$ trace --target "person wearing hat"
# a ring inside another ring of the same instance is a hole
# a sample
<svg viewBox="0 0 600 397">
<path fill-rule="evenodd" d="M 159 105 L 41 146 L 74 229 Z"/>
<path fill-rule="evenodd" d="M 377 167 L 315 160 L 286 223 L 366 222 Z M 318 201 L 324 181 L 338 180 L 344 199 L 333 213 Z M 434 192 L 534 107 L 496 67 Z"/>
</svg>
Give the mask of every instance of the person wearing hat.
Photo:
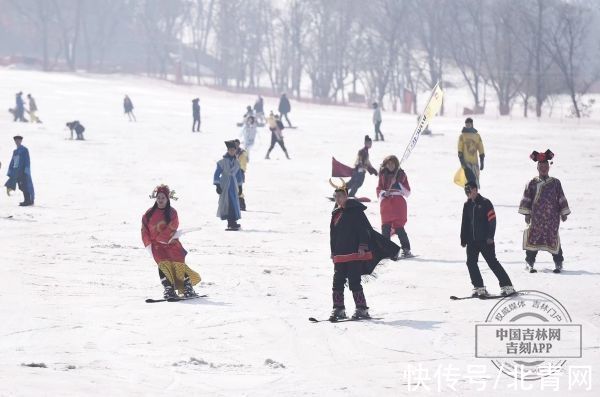
<svg viewBox="0 0 600 397">
<path fill-rule="evenodd" d="M 375 141 L 380 141 L 379 137 L 381 136 L 381 141 L 384 141 L 384 137 L 380 129 L 380 128 L 382 121 L 382 117 L 380 108 L 378 103 L 374 102 L 372 105 L 373 110 L 374 108 L 372 119 L 374 125 L 375 137 Z"/>
<path fill-rule="evenodd" d="M 242 193 L 242 178 L 241 167 L 236 154 L 237 149 L 235 141 L 225 141 L 227 152 L 217 163 L 214 175 L 213 182 L 216 187 L 216 191 L 219 197 L 217 216 L 228 222 L 227 230 L 237 231 L 242 227 L 236 222 L 241 218 L 239 197 Z"/>
<path fill-rule="evenodd" d="M 159 277 L 164 288 L 164 299 L 180 299 L 177 290 L 185 298 L 192 298 L 198 296 L 192 287 L 201 281 L 200 275 L 186 265 L 185 260 L 187 253 L 176 235 L 179 224 L 177 211 L 171 207 L 171 199 L 176 200 L 175 191 L 170 190 L 168 186 L 163 184 L 156 187 L 150 197 L 156 200 L 154 205 L 146 211 L 142 218 L 142 224 L 141 233 L 143 244 L 152 255 L 158 266 Z"/>
<path fill-rule="evenodd" d="M 468 198 L 463 207 L 461 231 L 460 235 L 462 247 L 466 247 L 467 259 L 467 265 L 473 289 L 472 296 L 485 298 L 488 294 L 478 266 L 478 260 L 480 253 L 498 280 L 501 288 L 501 294 L 507 296 L 515 293 L 512 283 L 504 268 L 496 258 L 494 238 L 496 227 L 496 214 L 491 201 L 479 194 L 477 184 L 473 181 L 468 181 L 465 187 L 465 192 Z"/>
<path fill-rule="evenodd" d="M 241 178 L 242 181 L 239 187 L 239 191 L 240 211 L 246 211 L 246 207 L 245 198 L 243 191 L 243 185 L 245 182 L 245 175 L 247 168 L 247 164 L 249 160 L 248 152 L 239 146 L 241 143 L 239 139 L 234 140 L 236 147 L 236 156 L 240 164 L 240 168 Z"/>
<path fill-rule="evenodd" d="M 468 181 L 474 181 L 479 188 L 480 184 L 479 179 L 480 175 L 480 170 L 484 170 L 484 159 L 485 155 L 483 142 L 478 132 L 473 126 L 473 121 L 471 118 L 467 118 L 458 141 L 458 155 L 460 163 L 464 170 Z"/>
<path fill-rule="evenodd" d="M 365 172 L 369 172 L 369 174 L 377 176 L 378 174 L 377 170 L 371 165 L 369 158 L 369 150 L 372 146 L 372 139 L 367 135 L 364 136 L 364 147 L 358 151 L 353 172 L 351 178 L 348 182 L 349 196 L 354 198 L 358 190 L 363 185 L 365 178 Z"/>
<path fill-rule="evenodd" d="M 518 212 L 525 216 L 525 221 L 528 226 L 524 231 L 523 240 L 523 248 L 526 252 L 526 262 L 530 272 L 537 272 L 534 268 L 535 260 L 539 250 L 551 252 L 555 266 L 554 273 L 560 273 L 563 267 L 564 258 L 559 235 L 559 229 L 560 221 L 566 221 L 568 216 L 571 212 L 560 181 L 553 177 L 549 176 L 550 161 L 554 156 L 551 150 L 541 153 L 535 151 L 531 153 L 530 158 L 537 163 L 538 176 L 527 183 L 523 196 L 520 203 Z"/>
<path fill-rule="evenodd" d="M 330 184 L 335 188 L 335 207 L 332 213 L 330 224 L 330 244 L 331 256 L 334 266 L 332 293 L 333 309 L 329 320 L 333 322 L 346 318 L 344 299 L 344 287 L 347 281 L 352 294 L 356 309 L 352 319 L 370 318 L 366 300 L 361 281 L 362 275 L 370 275 L 382 259 L 396 259 L 400 250 L 398 246 L 375 231 L 370 224 L 364 212 L 367 207 L 354 198 L 349 197 L 347 187 L 342 179 L 342 186 L 335 186 L 330 179 Z"/>
<path fill-rule="evenodd" d="M 193 117 L 193 123 L 192 132 L 200 132 L 200 123 L 201 125 L 200 111 L 199 98 L 196 98 L 192 100 L 193 107 L 192 105 Z"/>
<path fill-rule="evenodd" d="M 21 206 L 30 206 L 34 204 L 34 189 L 31 174 L 31 165 L 29 152 L 27 148 L 22 145 L 23 137 L 19 135 L 13 137 L 15 143 L 17 148 L 14 151 L 8 169 L 7 175 L 9 178 L 5 185 L 8 195 L 18 187 L 23 193 L 24 201 L 19 204 Z"/>
<path fill-rule="evenodd" d="M 379 198 L 382 229 L 382 235 L 389 239 L 393 234 L 397 234 L 402 248 L 402 259 L 415 257 L 411 252 L 409 239 L 404 227 L 407 221 L 407 203 L 405 197 L 409 196 L 411 191 L 409 182 L 406 173 L 400 166 L 399 159 L 394 155 L 390 155 L 384 159 L 380 168 L 378 185 L 376 191 Z"/>
</svg>

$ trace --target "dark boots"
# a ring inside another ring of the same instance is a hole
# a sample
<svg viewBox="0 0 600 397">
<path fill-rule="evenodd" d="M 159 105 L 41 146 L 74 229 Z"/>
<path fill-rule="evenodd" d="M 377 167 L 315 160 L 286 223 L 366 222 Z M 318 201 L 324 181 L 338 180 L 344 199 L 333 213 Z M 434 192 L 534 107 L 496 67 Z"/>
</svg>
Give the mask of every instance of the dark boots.
<svg viewBox="0 0 600 397">
<path fill-rule="evenodd" d="M 190 298 L 197 297 L 198 295 L 194 290 L 189 277 L 186 273 L 186 275 L 184 281 L 184 297 L 186 298 Z"/>
<path fill-rule="evenodd" d="M 163 295 L 164 299 L 178 299 L 179 297 L 175 291 L 174 287 L 164 274 L 159 269 L 159 274 L 161 282 L 164 288 L 164 291 Z"/>
<path fill-rule="evenodd" d="M 333 310 L 329 319 L 329 321 L 334 322 L 338 320 L 347 318 L 345 311 L 344 300 L 344 295 L 343 291 L 338 291 L 334 290 L 332 294 L 333 306 Z"/>
<path fill-rule="evenodd" d="M 352 317 L 354 319 L 370 318 L 367 305 L 365 296 L 363 291 L 361 290 L 359 291 L 353 291 L 353 296 L 356 308 L 355 312 Z"/>
</svg>

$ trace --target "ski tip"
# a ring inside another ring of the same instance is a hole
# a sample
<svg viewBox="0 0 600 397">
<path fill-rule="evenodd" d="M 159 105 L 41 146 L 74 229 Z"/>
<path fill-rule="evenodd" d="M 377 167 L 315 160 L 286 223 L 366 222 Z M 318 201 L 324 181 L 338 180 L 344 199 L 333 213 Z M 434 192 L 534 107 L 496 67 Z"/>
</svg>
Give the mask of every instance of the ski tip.
<svg viewBox="0 0 600 397">
<path fill-rule="evenodd" d="M 319 322 L 319 320 L 317 320 L 317 319 L 313 317 L 309 317 L 309 321 L 314 322 Z"/>
<path fill-rule="evenodd" d="M 458 300 L 461 299 L 456 296 L 450 296 L 450 299 L 453 300 Z"/>
</svg>

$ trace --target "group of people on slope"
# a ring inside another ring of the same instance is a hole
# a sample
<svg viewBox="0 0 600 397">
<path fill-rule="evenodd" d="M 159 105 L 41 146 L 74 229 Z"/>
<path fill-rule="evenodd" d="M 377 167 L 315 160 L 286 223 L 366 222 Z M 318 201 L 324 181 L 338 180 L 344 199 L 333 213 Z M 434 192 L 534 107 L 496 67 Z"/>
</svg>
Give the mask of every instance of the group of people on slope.
<svg viewBox="0 0 600 397">
<path fill-rule="evenodd" d="M 28 108 L 25 107 L 25 102 L 23 98 L 23 94 L 21 91 L 15 94 L 15 107 L 8 110 L 13 116 L 13 121 L 28 122 L 28 121 L 25 117 L 25 113 L 28 113 L 31 123 L 41 123 L 41 121 L 37 115 L 38 108 L 36 102 L 34 98 L 31 94 L 27 94 Z"/>
</svg>

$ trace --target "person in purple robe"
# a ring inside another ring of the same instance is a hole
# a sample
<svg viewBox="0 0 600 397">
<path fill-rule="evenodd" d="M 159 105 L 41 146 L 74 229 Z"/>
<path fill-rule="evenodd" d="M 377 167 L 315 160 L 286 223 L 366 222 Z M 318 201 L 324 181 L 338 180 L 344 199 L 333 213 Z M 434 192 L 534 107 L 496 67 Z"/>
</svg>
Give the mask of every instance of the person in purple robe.
<svg viewBox="0 0 600 397">
<path fill-rule="evenodd" d="M 524 230 L 523 243 L 523 248 L 526 252 L 526 262 L 530 272 L 535 274 L 534 263 L 539 250 L 551 252 L 555 266 L 554 273 L 560 273 L 563 267 L 564 258 L 559 235 L 559 229 L 560 221 L 566 221 L 568 216 L 571 212 L 560 182 L 557 178 L 549 176 L 550 161 L 555 155 L 548 149 L 544 154 L 535 151 L 530 155 L 531 159 L 536 162 L 539 175 L 527 183 L 519 208 L 519 213 L 525 216 L 525 221 L 529 226 Z"/>
</svg>

